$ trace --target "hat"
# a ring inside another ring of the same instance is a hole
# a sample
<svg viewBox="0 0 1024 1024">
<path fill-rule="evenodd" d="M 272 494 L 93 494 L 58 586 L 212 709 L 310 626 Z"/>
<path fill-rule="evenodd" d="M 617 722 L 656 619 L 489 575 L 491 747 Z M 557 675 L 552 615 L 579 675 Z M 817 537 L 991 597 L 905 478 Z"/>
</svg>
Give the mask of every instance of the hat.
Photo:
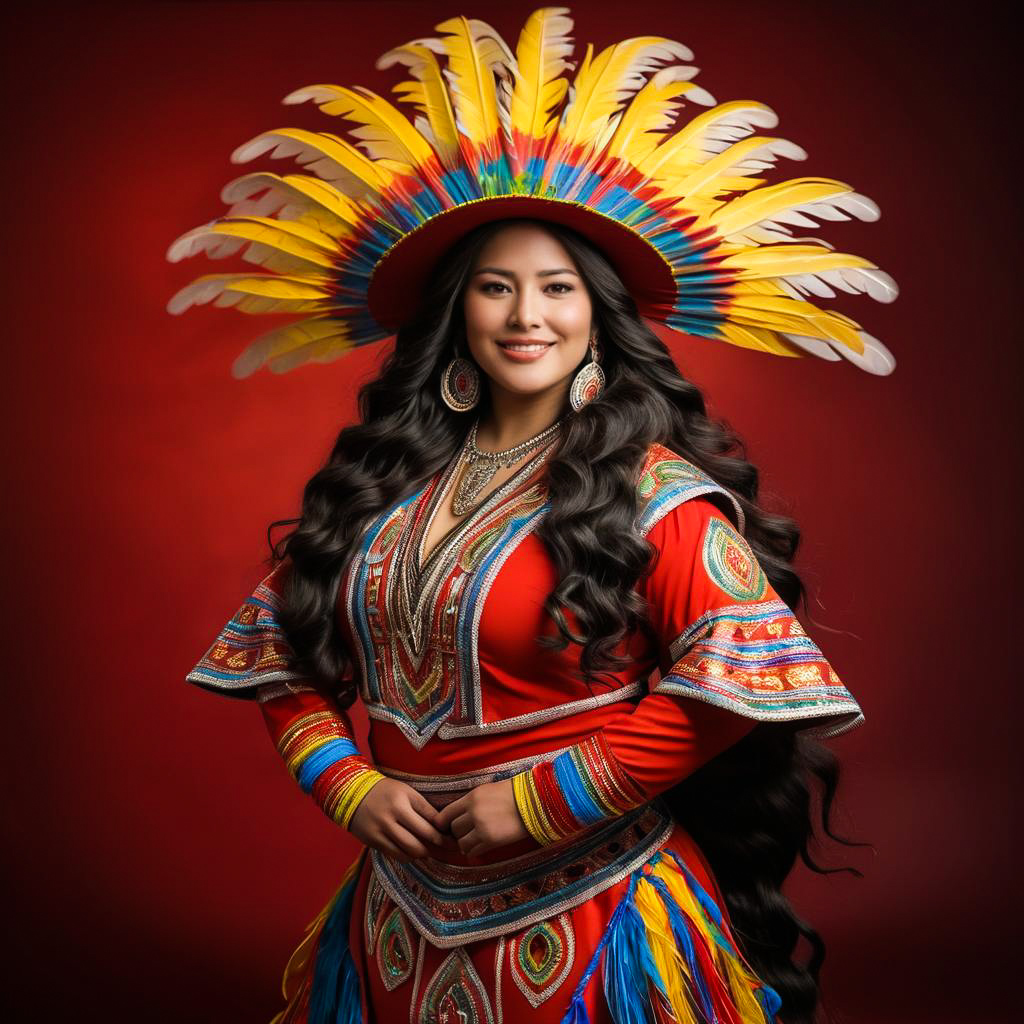
<svg viewBox="0 0 1024 1024">
<path fill-rule="evenodd" d="M 846 359 L 874 374 L 891 373 L 895 361 L 884 345 L 849 317 L 811 302 L 847 291 L 890 302 L 898 294 L 893 278 L 862 257 L 836 252 L 825 240 L 793 234 L 823 221 L 879 218 L 877 204 L 837 180 L 805 176 L 769 185 L 763 177 L 780 158 L 805 159 L 804 150 L 785 139 L 756 133 L 776 127 L 776 113 L 756 100 L 720 103 L 694 82 L 693 54 L 680 43 L 656 36 L 633 37 L 573 61 L 572 23 L 567 8 L 541 8 L 527 18 L 514 53 L 487 22 L 459 16 L 436 25 L 437 38 L 419 38 L 383 54 L 377 68 L 405 67 L 409 78 L 392 87 L 401 108 L 363 86 L 311 85 L 288 95 L 285 104 L 315 103 L 323 113 L 348 123 L 348 136 L 286 127 L 262 133 L 231 154 L 237 164 L 263 157 L 293 159 L 303 173 L 257 171 L 232 180 L 221 192 L 228 213 L 183 235 L 168 249 L 171 262 L 201 253 L 216 259 L 236 255 L 267 272 L 205 274 L 177 292 L 167 307 L 172 314 L 207 302 L 251 313 L 296 313 L 303 318 L 258 337 L 234 362 L 234 375 L 244 377 L 263 366 L 281 373 L 305 363 L 332 361 L 353 348 L 389 337 L 413 314 L 438 256 L 476 225 L 504 218 L 530 218 L 570 226 L 597 245 L 616 268 L 643 316 L 677 331 L 778 355 Z"/>
</svg>

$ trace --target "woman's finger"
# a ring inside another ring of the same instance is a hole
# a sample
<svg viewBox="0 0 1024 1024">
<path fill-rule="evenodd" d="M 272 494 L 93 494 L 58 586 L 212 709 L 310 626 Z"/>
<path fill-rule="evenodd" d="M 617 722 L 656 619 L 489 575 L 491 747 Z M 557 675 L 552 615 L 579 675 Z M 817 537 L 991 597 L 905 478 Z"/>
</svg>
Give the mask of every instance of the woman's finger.
<svg viewBox="0 0 1024 1024">
<path fill-rule="evenodd" d="M 480 839 L 478 832 L 474 829 L 469 832 L 459 840 L 459 847 L 464 856 L 473 856 L 482 851 L 486 844 Z"/>
<path fill-rule="evenodd" d="M 414 791 L 411 800 L 413 808 L 427 821 L 434 827 L 439 827 L 440 813 L 422 794 Z"/>
<path fill-rule="evenodd" d="M 461 844 L 461 839 L 473 829 L 473 822 L 471 817 L 468 813 L 464 813 L 456 818 L 451 822 L 451 829 L 452 835 L 459 839 Z"/>
<path fill-rule="evenodd" d="M 408 830 L 424 842 L 429 842 L 439 846 L 443 845 L 444 837 L 429 821 L 424 819 L 415 809 L 411 808 L 406 811 L 398 813 L 397 818 Z"/>
<path fill-rule="evenodd" d="M 395 844 L 385 837 L 381 836 L 371 844 L 376 849 L 387 854 L 397 860 L 403 863 L 407 863 L 412 859 L 395 845 Z"/>
<path fill-rule="evenodd" d="M 427 848 L 410 832 L 402 825 L 397 822 L 392 822 L 389 832 L 389 837 L 408 855 L 415 858 L 421 858 L 429 855 Z"/>
<path fill-rule="evenodd" d="M 453 820 L 465 811 L 466 807 L 466 795 L 450 803 L 443 808 L 439 815 L 439 828 L 450 827 Z"/>
</svg>

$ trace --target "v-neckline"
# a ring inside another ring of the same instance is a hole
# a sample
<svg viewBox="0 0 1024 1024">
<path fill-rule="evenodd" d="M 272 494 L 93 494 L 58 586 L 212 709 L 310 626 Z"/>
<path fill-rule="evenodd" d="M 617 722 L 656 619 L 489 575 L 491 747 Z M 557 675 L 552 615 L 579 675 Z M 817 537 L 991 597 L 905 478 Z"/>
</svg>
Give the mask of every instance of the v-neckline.
<svg viewBox="0 0 1024 1024">
<path fill-rule="evenodd" d="M 422 528 L 413 545 L 413 560 L 418 578 L 422 578 L 435 561 L 437 555 L 447 548 L 455 537 L 481 516 L 490 513 L 504 501 L 514 495 L 522 483 L 526 482 L 537 468 L 537 462 L 556 442 L 552 441 L 538 449 L 521 467 L 440 537 L 434 544 L 427 556 L 423 556 L 423 547 L 435 517 L 443 502 L 450 499 L 450 490 L 454 479 L 463 463 L 465 447 L 461 447 L 456 457 L 448 464 L 430 495 Z"/>
</svg>

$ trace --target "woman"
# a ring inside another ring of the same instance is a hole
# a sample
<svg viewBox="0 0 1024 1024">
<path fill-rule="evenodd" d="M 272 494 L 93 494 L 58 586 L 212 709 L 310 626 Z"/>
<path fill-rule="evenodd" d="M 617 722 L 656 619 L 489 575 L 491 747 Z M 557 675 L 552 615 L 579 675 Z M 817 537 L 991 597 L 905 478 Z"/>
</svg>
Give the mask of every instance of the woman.
<svg viewBox="0 0 1024 1024">
<path fill-rule="evenodd" d="M 279 275 L 211 275 L 183 290 L 170 308 L 213 299 L 251 311 L 301 310 L 315 315 L 256 342 L 235 367 L 286 369 L 398 331 L 380 376 L 360 392 L 361 423 L 342 430 L 326 465 L 308 481 L 297 526 L 275 550 L 275 566 L 188 677 L 200 686 L 258 700 L 271 736 L 301 787 L 366 846 L 288 967 L 283 1021 L 490 1021 L 811 1021 L 823 944 L 780 895 L 781 884 L 811 835 L 808 772 L 825 782 L 824 830 L 838 773 L 831 755 L 808 738 L 844 732 L 863 719 L 858 705 L 791 612 L 802 592 L 791 566 L 797 527 L 758 509 L 756 475 L 642 318 L 780 354 L 844 355 L 873 372 L 889 372 L 892 357 L 852 321 L 792 296 L 833 284 L 891 299 L 892 282 L 865 261 L 806 244 L 767 245 L 815 213 L 871 212 L 870 202 L 823 178 L 753 190 L 746 176 L 790 144 L 755 139 L 737 154 L 722 146 L 723 126 L 768 122 L 760 105 L 721 105 L 674 134 L 660 131 L 682 95 L 710 105 L 688 68 L 656 67 L 689 54 L 678 43 L 645 37 L 585 58 L 560 121 L 550 111 L 562 99 L 570 23 L 561 9 L 543 9 L 529 19 L 514 56 L 485 23 L 458 18 L 381 60 L 408 64 L 416 81 L 398 86 L 424 115 L 416 127 L 370 92 L 321 85 L 292 94 L 357 122 L 368 158 L 339 138 L 282 129 L 259 137 L 235 155 L 295 155 L 325 179 L 251 174 L 227 187 L 230 215 L 179 239 L 170 256 L 237 251 Z M 368 753 L 357 750 L 347 712 L 358 692 L 372 721 Z M 791 960 L 801 933 L 815 950 L 807 965 Z"/>
</svg>

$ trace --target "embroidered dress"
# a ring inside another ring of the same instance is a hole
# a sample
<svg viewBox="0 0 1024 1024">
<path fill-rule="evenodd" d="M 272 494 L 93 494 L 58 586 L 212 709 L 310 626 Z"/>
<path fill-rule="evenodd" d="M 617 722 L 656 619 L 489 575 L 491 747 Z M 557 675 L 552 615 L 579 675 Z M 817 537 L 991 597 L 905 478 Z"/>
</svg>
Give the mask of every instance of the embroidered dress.
<svg viewBox="0 0 1024 1024">
<path fill-rule="evenodd" d="M 287 668 L 288 646 L 277 620 L 287 563 L 281 564 L 257 588 L 187 678 L 212 690 L 255 699 L 291 773 L 333 819 L 345 827 L 362 799 L 383 776 L 403 780 L 440 808 L 480 783 L 510 778 L 529 837 L 471 861 L 452 850 L 406 864 L 364 848 L 287 967 L 286 1006 L 276 1024 L 364 1021 L 454 1024 L 677 1021 L 774 1022 L 780 999 L 746 964 L 730 929 L 722 895 L 699 848 L 668 811 L 660 795 L 748 733 L 759 722 L 792 721 L 821 738 L 849 730 L 864 718 L 857 703 L 769 583 L 742 535 L 742 513 L 732 497 L 694 466 L 660 444 L 651 446 L 639 478 L 636 529 L 657 551 L 655 567 L 635 588 L 647 602 L 653 638 L 637 634 L 619 646 L 631 663 L 590 688 L 580 679 L 578 646 L 555 652 L 535 644 L 537 634 L 557 635 L 542 603 L 557 581 L 554 564 L 535 532 L 548 509 L 543 473 L 554 443 L 541 450 L 424 556 L 424 542 L 434 513 L 449 496 L 458 460 L 368 525 L 339 587 L 338 624 L 358 668 L 358 692 L 370 719 L 369 752 L 357 750 L 348 713 Z"/>
</svg>

